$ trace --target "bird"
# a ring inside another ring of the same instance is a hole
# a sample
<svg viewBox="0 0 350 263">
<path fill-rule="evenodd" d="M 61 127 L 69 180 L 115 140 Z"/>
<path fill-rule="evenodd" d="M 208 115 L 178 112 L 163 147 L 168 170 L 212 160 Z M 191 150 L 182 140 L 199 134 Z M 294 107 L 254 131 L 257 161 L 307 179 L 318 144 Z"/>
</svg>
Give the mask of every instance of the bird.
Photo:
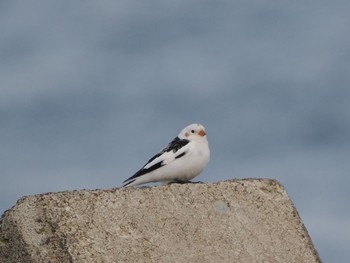
<svg viewBox="0 0 350 263">
<path fill-rule="evenodd" d="M 194 123 L 184 128 L 168 145 L 155 155 L 139 170 L 133 175 L 123 182 L 123 187 L 130 186 L 135 186 L 153 182 L 170 183 L 186 183 L 201 173 L 208 163 L 210 158 L 210 151 L 205 128 L 200 124 Z"/>
</svg>

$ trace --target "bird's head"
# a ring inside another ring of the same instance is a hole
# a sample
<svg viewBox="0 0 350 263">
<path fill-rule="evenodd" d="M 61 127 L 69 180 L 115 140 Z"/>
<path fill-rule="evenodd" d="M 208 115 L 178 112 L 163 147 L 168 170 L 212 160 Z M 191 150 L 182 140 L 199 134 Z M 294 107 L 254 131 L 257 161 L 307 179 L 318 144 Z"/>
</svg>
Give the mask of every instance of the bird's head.
<svg viewBox="0 0 350 263">
<path fill-rule="evenodd" d="M 207 138 L 204 126 L 203 126 L 199 124 L 191 124 L 183 129 L 180 133 L 178 137 L 181 139 L 193 140 L 198 141 L 207 141 Z"/>
</svg>

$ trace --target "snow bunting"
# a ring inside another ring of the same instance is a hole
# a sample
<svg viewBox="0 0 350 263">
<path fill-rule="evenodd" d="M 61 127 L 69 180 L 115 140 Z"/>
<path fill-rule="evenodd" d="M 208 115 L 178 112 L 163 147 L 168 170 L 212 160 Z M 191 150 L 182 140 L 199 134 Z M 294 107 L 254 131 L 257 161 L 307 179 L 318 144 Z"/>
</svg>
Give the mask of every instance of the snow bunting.
<svg viewBox="0 0 350 263">
<path fill-rule="evenodd" d="M 187 182 L 200 174 L 205 167 L 209 163 L 210 153 L 205 128 L 199 124 L 191 124 L 183 129 L 176 138 L 173 139 L 166 147 L 153 157 L 138 171 L 132 176 L 123 182 L 125 186 L 133 186 L 153 182 Z"/>
</svg>

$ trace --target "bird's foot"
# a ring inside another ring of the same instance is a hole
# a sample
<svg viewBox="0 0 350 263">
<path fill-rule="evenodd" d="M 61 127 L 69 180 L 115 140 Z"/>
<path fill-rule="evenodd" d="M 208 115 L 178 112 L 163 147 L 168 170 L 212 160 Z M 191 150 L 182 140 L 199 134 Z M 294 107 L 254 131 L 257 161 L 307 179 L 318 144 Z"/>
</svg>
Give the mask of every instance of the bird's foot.
<svg viewBox="0 0 350 263">
<path fill-rule="evenodd" d="M 167 184 L 188 184 L 186 183 L 191 184 L 193 184 L 204 183 L 200 181 L 195 182 L 182 180 L 177 179 L 172 181 L 171 181 Z"/>
<path fill-rule="evenodd" d="M 173 180 L 169 182 L 167 183 L 169 184 L 183 184 L 188 183 L 191 181 L 187 181 L 176 179 L 177 180 Z"/>
</svg>

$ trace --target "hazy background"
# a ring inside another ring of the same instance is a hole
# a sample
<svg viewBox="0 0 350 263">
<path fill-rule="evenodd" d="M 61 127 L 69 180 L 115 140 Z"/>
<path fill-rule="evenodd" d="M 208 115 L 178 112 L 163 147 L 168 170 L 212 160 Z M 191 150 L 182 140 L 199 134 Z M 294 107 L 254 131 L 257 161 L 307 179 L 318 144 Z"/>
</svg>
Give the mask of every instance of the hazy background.
<svg viewBox="0 0 350 263">
<path fill-rule="evenodd" d="M 9 208 L 22 196 L 53 191 L 118 187 L 154 154 L 168 143 L 185 126 L 193 122 L 202 123 L 207 129 L 212 155 L 210 164 L 198 180 L 211 182 L 234 178 L 257 177 L 275 178 L 285 186 L 296 206 L 324 262 L 350 262 L 349 248 L 350 240 L 350 176 L 350 1 L 188 1 L 68 1 L 11 1 L 1 0 L 0 8 L 0 213 Z"/>
</svg>

